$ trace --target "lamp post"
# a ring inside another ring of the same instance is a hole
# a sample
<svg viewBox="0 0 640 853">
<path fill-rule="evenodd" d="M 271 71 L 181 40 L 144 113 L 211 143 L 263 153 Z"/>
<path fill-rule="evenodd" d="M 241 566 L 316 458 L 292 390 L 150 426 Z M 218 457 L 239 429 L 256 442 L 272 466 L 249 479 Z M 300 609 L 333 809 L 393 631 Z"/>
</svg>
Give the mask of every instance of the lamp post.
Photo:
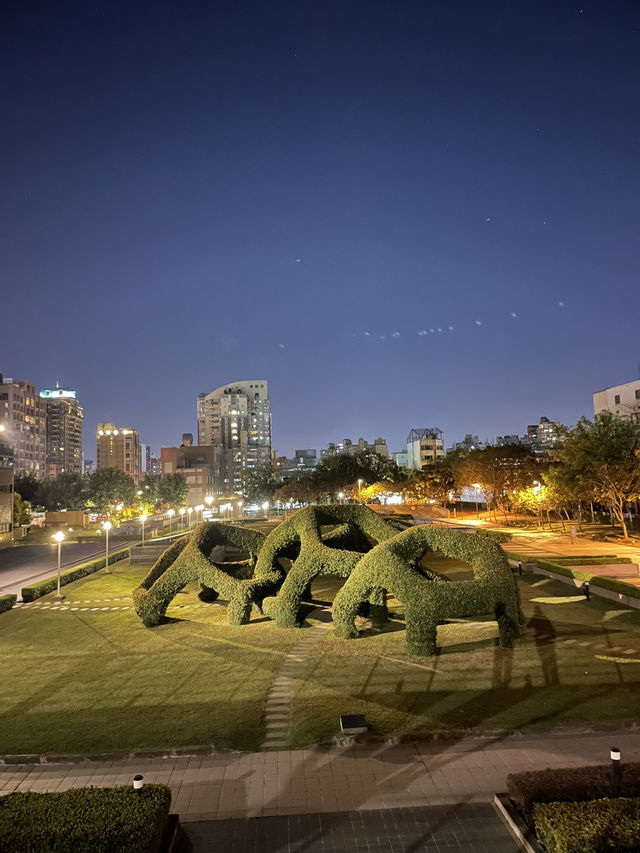
<svg viewBox="0 0 640 853">
<path fill-rule="evenodd" d="M 192 507 L 188 507 L 187 511 L 188 517 L 188 524 L 190 527 L 191 523 L 191 515 L 193 511 L 193 509 Z"/>
<path fill-rule="evenodd" d="M 213 496 L 209 495 L 208 494 L 205 498 L 205 502 L 210 509 L 211 505 L 212 504 L 214 499 Z"/>
<path fill-rule="evenodd" d="M 241 500 L 237 502 L 238 514 L 239 517 L 242 517 L 243 511 L 243 501 Z"/>
<path fill-rule="evenodd" d="M 478 492 L 480 487 L 480 483 L 474 483 L 475 497 L 476 514 L 476 518 L 479 518 L 478 497 Z"/>
<path fill-rule="evenodd" d="M 204 506 L 205 505 L 201 504 L 197 506 L 196 505 L 195 509 L 197 513 L 199 513 L 200 518 L 199 519 L 199 523 L 201 523 L 203 519 L 202 518 L 202 511 L 204 510 Z"/>
<path fill-rule="evenodd" d="M 261 504 L 264 514 L 264 518 L 268 518 L 269 503 L 270 502 L 266 501 Z"/>
<path fill-rule="evenodd" d="M 186 510 L 183 506 L 179 509 L 179 513 L 182 518 L 182 528 L 184 531 L 185 524 L 185 520 L 184 515 L 185 517 Z"/>
<path fill-rule="evenodd" d="M 105 573 L 111 573 L 109 567 L 109 531 L 112 527 L 111 522 L 107 520 L 103 524 L 102 526 L 105 532 L 105 538 L 106 542 L 105 547 Z"/>
<path fill-rule="evenodd" d="M 142 544 L 144 544 L 145 538 L 145 521 L 147 520 L 147 516 L 146 514 L 142 514 L 139 519 L 141 523 L 142 533 Z"/>
<path fill-rule="evenodd" d="M 340 502 L 344 502 L 344 493 L 339 491 L 338 496 Z"/>
<path fill-rule="evenodd" d="M 58 531 L 51 537 L 57 542 L 57 594 L 53 597 L 57 601 L 61 601 L 64 597 L 61 593 L 60 589 L 61 561 L 61 546 L 62 542 L 65 538 L 63 531 Z"/>
<path fill-rule="evenodd" d="M 170 508 L 167 513 L 170 523 L 170 529 L 169 533 L 171 534 L 172 530 L 172 523 L 173 517 L 175 514 L 175 510 L 172 508 Z"/>
<path fill-rule="evenodd" d="M 361 485 L 363 482 L 362 478 L 357 480 L 358 488 L 358 493 L 362 492 L 361 491 Z M 361 498 L 360 499 L 360 503 L 362 503 L 363 502 Z"/>
</svg>

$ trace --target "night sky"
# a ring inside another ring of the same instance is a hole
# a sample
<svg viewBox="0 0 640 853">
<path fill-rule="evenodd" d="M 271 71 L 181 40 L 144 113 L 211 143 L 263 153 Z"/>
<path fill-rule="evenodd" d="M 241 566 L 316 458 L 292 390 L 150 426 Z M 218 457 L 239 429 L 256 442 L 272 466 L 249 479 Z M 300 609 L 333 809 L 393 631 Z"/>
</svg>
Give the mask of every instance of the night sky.
<svg viewBox="0 0 640 853">
<path fill-rule="evenodd" d="M 581 414 L 592 415 L 592 391 L 637 378 L 640 247 L 640 3 L 609 0 L 598 2 L 476 2 L 303 2 L 28 2 L 3 2 L 0 7 L 0 73 L 2 130 L 0 134 L 0 370 L 7 376 L 75 388 L 85 409 L 85 454 L 95 459 L 94 429 L 99 420 L 135 427 L 154 449 L 179 442 L 182 431 L 195 431 L 196 394 L 239 379 L 268 379 L 272 398 L 274 447 L 282 454 L 347 438 L 385 436 L 391 450 L 400 449 L 411 427 L 439 426 L 448 446 L 469 431 L 483 438 L 522 431 L 542 415 L 573 425 Z"/>
</svg>

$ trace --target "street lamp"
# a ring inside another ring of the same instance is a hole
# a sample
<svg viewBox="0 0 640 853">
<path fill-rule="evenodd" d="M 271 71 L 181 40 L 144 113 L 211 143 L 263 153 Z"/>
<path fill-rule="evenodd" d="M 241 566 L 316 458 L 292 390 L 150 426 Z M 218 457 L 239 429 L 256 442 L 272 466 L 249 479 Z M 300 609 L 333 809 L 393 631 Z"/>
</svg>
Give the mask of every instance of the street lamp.
<svg viewBox="0 0 640 853">
<path fill-rule="evenodd" d="M 142 544 L 144 544 L 145 534 L 145 521 L 147 520 L 147 516 L 146 514 L 142 514 L 139 519 L 141 523 L 142 529 Z"/>
<path fill-rule="evenodd" d="M 184 531 L 185 522 L 184 515 L 185 517 L 186 509 L 182 506 L 179 510 L 179 512 L 182 518 L 182 528 Z"/>
<path fill-rule="evenodd" d="M 358 494 L 359 492 L 360 494 L 363 481 L 362 479 L 358 479 L 357 481 L 358 489 Z M 363 503 L 362 499 L 360 499 L 360 502 Z"/>
<path fill-rule="evenodd" d="M 339 500 L 340 500 L 342 503 L 344 498 L 344 494 L 343 492 L 339 492 L 338 495 Z"/>
<path fill-rule="evenodd" d="M 237 502 L 238 514 L 241 518 L 242 515 L 243 509 L 243 501 L 241 500 Z"/>
<path fill-rule="evenodd" d="M 480 488 L 480 484 L 478 483 L 474 483 L 475 497 L 476 514 L 476 518 L 479 518 L 478 497 L 478 492 Z"/>
<path fill-rule="evenodd" d="M 202 521 L 202 511 L 204 510 L 204 506 L 205 505 L 201 504 L 195 507 L 196 512 L 200 514 L 200 524 Z"/>
<path fill-rule="evenodd" d="M 191 523 L 191 515 L 193 511 L 193 509 L 192 507 L 188 507 L 187 511 L 188 517 L 188 524 L 190 527 Z"/>
<path fill-rule="evenodd" d="M 106 541 L 105 548 L 105 573 L 110 573 L 109 564 L 109 531 L 112 527 L 111 521 L 106 520 L 102 526 L 105 532 L 105 537 Z"/>
<path fill-rule="evenodd" d="M 213 496 L 209 495 L 208 494 L 205 498 L 205 503 L 210 507 L 214 499 Z"/>
<path fill-rule="evenodd" d="M 54 597 L 55 601 L 60 601 L 65 597 L 61 594 L 60 587 L 61 561 L 61 546 L 62 542 L 65 538 L 63 531 L 59 531 L 52 535 L 52 537 L 57 543 L 57 593 Z"/>
<path fill-rule="evenodd" d="M 172 508 L 170 508 L 167 513 L 168 516 L 170 521 L 170 535 L 172 531 L 172 521 L 173 517 L 175 514 L 175 510 Z"/>
<path fill-rule="evenodd" d="M 266 501 L 261 504 L 264 514 L 265 518 L 269 517 L 268 516 L 268 512 L 269 508 L 270 505 L 268 501 Z"/>
</svg>

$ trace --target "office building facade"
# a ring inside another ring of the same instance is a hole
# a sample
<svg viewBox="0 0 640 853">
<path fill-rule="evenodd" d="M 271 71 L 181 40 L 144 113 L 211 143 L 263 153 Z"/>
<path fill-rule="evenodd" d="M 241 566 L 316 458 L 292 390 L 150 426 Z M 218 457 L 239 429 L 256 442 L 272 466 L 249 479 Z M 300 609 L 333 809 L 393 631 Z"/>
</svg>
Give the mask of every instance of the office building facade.
<svg viewBox="0 0 640 853">
<path fill-rule="evenodd" d="M 198 445 L 210 445 L 220 448 L 223 484 L 225 494 L 242 494 L 242 471 L 271 463 L 271 406 L 267 380 L 246 380 L 225 385 L 207 394 L 202 393 L 197 398 Z"/>
<path fill-rule="evenodd" d="M 46 405 L 36 392 L 35 385 L 27 380 L 14 380 L 0 375 L 0 423 L 4 428 L 3 442 L 11 447 L 14 462 L 13 469 L 16 476 L 29 475 L 39 480 L 46 478 Z"/>
<path fill-rule="evenodd" d="M 76 390 L 57 388 L 40 391 L 40 398 L 44 401 L 46 408 L 46 475 L 52 479 L 64 472 L 82 473 L 83 467 L 82 440 L 83 436 L 83 410 L 76 398 Z"/>
<path fill-rule="evenodd" d="M 640 379 L 594 392 L 593 396 L 594 416 L 604 411 L 609 411 L 625 419 L 640 421 Z"/>
<path fill-rule="evenodd" d="M 135 484 L 139 485 L 142 479 L 141 466 L 141 451 L 140 440 L 138 431 L 130 427 L 122 428 L 110 423 L 98 424 L 96 436 L 96 469 L 116 467 L 132 478 Z"/>
</svg>

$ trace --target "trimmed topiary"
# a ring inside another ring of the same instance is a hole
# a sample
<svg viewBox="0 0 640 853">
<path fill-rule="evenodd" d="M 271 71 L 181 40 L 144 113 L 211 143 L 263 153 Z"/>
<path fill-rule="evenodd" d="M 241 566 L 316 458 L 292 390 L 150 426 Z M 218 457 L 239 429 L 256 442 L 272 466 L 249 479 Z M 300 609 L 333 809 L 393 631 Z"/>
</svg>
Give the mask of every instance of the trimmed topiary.
<svg viewBox="0 0 640 853">
<path fill-rule="evenodd" d="M 275 590 L 282 577 L 282 571 L 270 571 L 260 577 L 252 575 L 257 555 L 264 541 L 264 535 L 260 532 L 233 525 L 216 523 L 202 523 L 187 537 L 173 544 L 161 556 L 139 587 L 133 591 L 134 608 L 147 628 L 158 625 L 172 600 L 183 587 L 194 580 L 200 582 L 203 588 L 201 595 L 205 600 L 212 600 L 215 592 L 229 602 L 228 612 L 229 622 L 238 625 L 248 622 L 253 604 L 260 605 L 263 596 Z M 230 545 L 248 552 L 249 560 L 228 563 L 210 558 L 212 551 L 219 546 Z"/>
<path fill-rule="evenodd" d="M 500 546 L 489 537 L 480 537 L 465 531 L 432 526 L 411 528 L 378 545 L 361 559 L 345 584 L 335 597 L 332 611 L 336 634 L 347 639 L 357 636 L 354 620 L 362 603 L 371 597 L 375 589 L 389 590 L 405 607 L 408 652 L 415 655 L 433 655 L 436 651 L 436 632 L 438 623 L 450 618 L 493 615 L 498 622 L 501 646 L 510 646 L 522 620 L 516 583 L 513 577 L 506 557 Z M 417 565 L 426 551 L 437 551 L 448 557 L 470 563 L 475 577 L 471 581 L 436 583 L 433 573 L 426 572 Z"/>
<path fill-rule="evenodd" d="M 276 597 L 264 598 L 263 611 L 273 618 L 279 627 L 297 627 L 300 604 L 313 579 L 320 574 L 348 577 L 365 552 L 375 545 L 396 535 L 397 531 L 369 507 L 357 505 L 323 506 L 311 506 L 301 509 L 268 535 L 260 552 L 256 568 L 256 576 L 265 575 L 278 569 L 280 558 L 287 556 L 294 548 L 297 554 Z M 372 590 L 373 605 L 379 608 L 385 593 Z M 334 530 L 322 534 L 322 526 L 336 526 Z M 383 609 L 378 609 L 376 616 L 378 621 L 383 618 Z"/>
</svg>

